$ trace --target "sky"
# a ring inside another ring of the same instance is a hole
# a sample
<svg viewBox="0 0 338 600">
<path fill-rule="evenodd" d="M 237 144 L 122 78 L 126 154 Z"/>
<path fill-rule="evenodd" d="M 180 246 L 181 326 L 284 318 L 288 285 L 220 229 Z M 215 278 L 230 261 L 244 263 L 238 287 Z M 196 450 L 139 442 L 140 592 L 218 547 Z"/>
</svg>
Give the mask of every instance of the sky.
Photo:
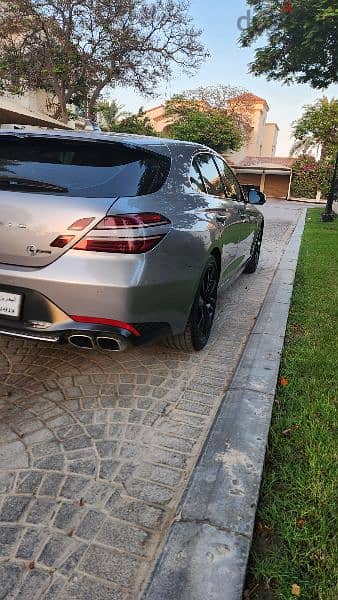
<svg viewBox="0 0 338 600">
<path fill-rule="evenodd" d="M 248 64 L 254 59 L 254 48 L 240 48 L 238 41 L 240 33 L 238 26 L 238 19 L 246 16 L 249 8 L 245 0 L 191 0 L 191 13 L 195 26 L 203 30 L 202 40 L 211 55 L 194 76 L 187 76 L 177 71 L 169 82 L 165 82 L 158 86 L 156 97 L 151 99 L 143 97 L 132 89 L 126 88 L 117 88 L 108 95 L 123 105 L 125 110 L 136 112 L 141 106 L 147 109 L 160 104 L 174 94 L 201 86 L 227 84 L 242 87 L 255 94 L 266 99 L 270 108 L 268 115 L 268 122 L 276 122 L 280 129 L 277 148 L 277 156 L 288 156 L 292 144 L 291 133 L 291 123 L 302 115 L 302 106 L 312 103 L 324 95 L 330 98 L 338 95 L 338 86 L 331 86 L 325 90 L 315 90 L 306 84 L 287 86 L 275 81 L 268 81 L 263 77 L 256 78 L 249 73 Z M 241 22 L 243 27 L 246 22 L 245 17 Z"/>
</svg>

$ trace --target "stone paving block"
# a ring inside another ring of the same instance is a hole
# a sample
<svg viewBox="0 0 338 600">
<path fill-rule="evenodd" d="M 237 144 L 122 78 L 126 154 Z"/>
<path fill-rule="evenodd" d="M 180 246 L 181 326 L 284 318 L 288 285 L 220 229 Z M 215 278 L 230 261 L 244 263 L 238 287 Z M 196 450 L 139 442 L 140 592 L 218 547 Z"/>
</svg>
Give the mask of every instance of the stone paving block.
<svg viewBox="0 0 338 600">
<path fill-rule="evenodd" d="M 18 476 L 15 489 L 16 493 L 26 493 L 35 494 L 42 480 L 43 474 L 35 471 L 28 471 L 21 473 Z"/>
<path fill-rule="evenodd" d="M 20 584 L 20 580 L 22 576 L 23 571 L 23 567 L 16 564 L 5 563 L 0 565 L 0 600 L 3 600 L 10 597 L 10 595 L 14 593 L 15 588 Z"/>
<path fill-rule="evenodd" d="M 45 532 L 43 529 L 37 528 L 28 527 L 26 529 L 16 553 L 16 557 L 21 559 L 30 560 L 37 557 L 40 549 L 41 551 L 41 546 L 44 542 Z"/>
<path fill-rule="evenodd" d="M 173 487 L 177 486 L 182 477 L 182 472 L 163 466 L 156 465 L 148 463 L 140 466 L 137 470 L 137 477 L 150 480 L 155 482 L 160 483 L 169 487 Z"/>
<path fill-rule="evenodd" d="M 107 582 L 85 576 L 81 574 L 74 575 L 69 582 L 58 595 L 56 600 L 65 600 L 66 598 L 70 600 L 93 600 L 94 598 L 98 600 L 132 600 L 128 595 Z"/>
<path fill-rule="evenodd" d="M 43 495 L 55 497 L 58 496 L 61 487 L 64 482 L 65 478 L 64 474 L 54 473 L 45 474 L 39 489 L 39 495 Z"/>
<path fill-rule="evenodd" d="M 94 476 L 96 472 L 96 459 L 77 459 L 79 460 L 69 461 L 67 467 L 69 472 L 72 472 L 89 476 Z"/>
<path fill-rule="evenodd" d="M 5 526 L 0 525 L 0 558 L 9 556 L 12 552 L 15 547 L 17 542 L 19 538 L 22 533 L 22 528 L 16 525 L 10 526 Z"/>
<path fill-rule="evenodd" d="M 59 507 L 55 516 L 53 524 L 56 528 L 64 530 L 69 532 L 73 528 L 77 525 L 82 517 L 83 510 L 77 505 L 72 504 L 68 503 L 62 503 Z"/>
<path fill-rule="evenodd" d="M 118 460 L 112 459 L 103 459 L 105 460 L 101 460 L 100 466 L 99 477 L 102 479 L 110 480 L 114 480 L 115 477 L 118 471 L 120 466 L 120 462 Z"/>
<path fill-rule="evenodd" d="M 85 493 L 84 498 L 86 504 L 93 504 L 99 506 L 105 503 L 110 495 L 112 491 L 112 487 L 110 483 L 99 481 L 91 481 L 88 489 Z"/>
<path fill-rule="evenodd" d="M 50 581 L 50 575 L 43 571 L 34 569 L 27 572 L 27 573 L 22 584 L 19 588 L 17 594 L 18 599 L 23 600 L 31 600 L 34 598 L 38 598 L 46 589 Z"/>
<path fill-rule="evenodd" d="M 127 483 L 126 487 L 129 495 L 130 495 L 150 503 L 153 504 L 157 504 L 161 506 L 169 503 L 174 495 L 173 491 L 161 486 L 155 484 L 137 480 L 136 479 L 132 481 Z"/>
<path fill-rule="evenodd" d="M 28 506 L 31 500 L 30 496 L 9 496 L 4 499 L 0 512 L 0 521 L 5 522 L 15 522 L 19 521 L 22 517 Z"/>
<path fill-rule="evenodd" d="M 115 441 L 106 441 L 96 442 L 96 446 L 98 453 L 99 454 L 101 458 L 109 458 L 115 456 L 116 453 L 118 448 L 118 441 L 113 440 Z"/>
<path fill-rule="evenodd" d="M 44 593 L 43 600 L 64 600 L 67 598 L 62 595 L 62 590 L 67 582 L 65 578 L 57 573 L 53 573 L 51 576 L 51 580 L 50 584 L 48 588 Z M 69 596 L 66 600 L 70 600 Z"/>
<path fill-rule="evenodd" d="M 151 529 L 157 528 L 163 520 L 164 514 L 163 510 L 146 504 L 142 502 L 121 498 L 120 493 L 116 494 L 113 494 L 108 501 L 106 506 L 112 516 L 118 519 L 120 519 Z"/>
<path fill-rule="evenodd" d="M 38 562 L 43 565 L 47 567 L 52 567 L 58 563 L 67 550 L 71 545 L 71 539 L 56 533 L 55 533 L 49 538 L 41 552 L 38 558 Z"/>
<path fill-rule="evenodd" d="M 95 538 L 96 541 L 108 546 L 115 547 L 122 551 L 129 552 L 134 554 L 145 555 L 146 553 L 146 545 L 149 538 L 149 534 L 142 530 L 110 519 L 105 521 Z"/>
<path fill-rule="evenodd" d="M 77 536 L 86 540 L 90 540 L 94 538 L 97 533 L 102 526 L 105 520 L 105 516 L 102 512 L 93 510 L 89 510 L 83 517 L 82 521 L 78 526 L 75 532 Z"/>
<path fill-rule="evenodd" d="M 30 507 L 25 519 L 27 523 L 34 524 L 49 524 L 57 508 L 54 501 L 50 499 L 42 498 L 35 498 L 37 499 L 32 499 Z"/>
<path fill-rule="evenodd" d="M 56 471 L 63 471 L 65 464 L 65 460 L 63 454 L 55 454 L 51 455 L 34 460 L 34 467 L 40 469 Z"/>
<path fill-rule="evenodd" d="M 87 488 L 89 488 L 90 484 L 90 480 L 80 477 L 73 475 L 75 476 L 69 476 L 67 477 L 63 486 L 61 490 L 60 495 L 68 499 L 74 499 L 79 501 L 85 492 Z"/>
<path fill-rule="evenodd" d="M 157 448 L 154 452 L 153 456 L 154 462 L 181 469 L 185 469 L 187 462 L 187 458 L 185 454 L 172 451 L 160 448 Z"/>
<path fill-rule="evenodd" d="M 92 544 L 85 554 L 80 564 L 79 569 L 83 571 L 87 574 L 95 576 L 120 585 L 125 587 L 129 586 L 139 567 L 140 563 L 137 559 L 121 553 L 114 549 L 110 549 Z"/>
<path fill-rule="evenodd" d="M 186 439 L 174 436 L 175 435 L 167 435 L 163 433 L 159 433 L 155 432 L 152 436 L 149 436 L 149 442 L 156 446 L 162 447 L 170 449 L 175 450 L 189 454 L 193 453 L 196 446 L 196 440 Z M 173 425 L 173 431 L 174 429 L 174 423 Z"/>
<path fill-rule="evenodd" d="M 213 411 L 212 407 L 202 404 L 188 400 L 182 399 L 177 405 L 180 410 L 184 410 L 190 412 L 202 415 L 211 415 L 212 411 Z"/>
<path fill-rule="evenodd" d="M 11 442 L 0 445 L 0 469 L 10 469 L 8 470 L 15 469 L 25 468 L 29 465 L 29 460 L 24 446 L 21 442 L 17 441 L 11 441 Z"/>
<path fill-rule="evenodd" d="M 88 547 L 87 544 L 79 543 L 75 549 L 73 548 L 72 550 L 65 560 L 61 564 L 59 567 L 59 572 L 63 574 L 63 575 L 67 575 L 72 574 L 74 570 L 83 556 Z"/>
</svg>

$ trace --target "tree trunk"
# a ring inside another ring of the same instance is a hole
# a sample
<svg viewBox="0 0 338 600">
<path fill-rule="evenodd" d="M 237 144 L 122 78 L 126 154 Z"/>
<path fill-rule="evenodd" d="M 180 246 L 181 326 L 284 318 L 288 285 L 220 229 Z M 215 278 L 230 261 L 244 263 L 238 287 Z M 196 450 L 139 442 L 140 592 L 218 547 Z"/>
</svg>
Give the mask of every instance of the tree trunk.
<svg viewBox="0 0 338 600">
<path fill-rule="evenodd" d="M 337 188 L 338 168 L 338 152 L 337 150 L 335 166 L 330 190 L 327 201 L 326 209 L 324 213 L 323 212 L 320 219 L 324 222 L 329 222 L 334 220 L 336 216 L 333 210 L 333 201 L 334 203 Z"/>
</svg>

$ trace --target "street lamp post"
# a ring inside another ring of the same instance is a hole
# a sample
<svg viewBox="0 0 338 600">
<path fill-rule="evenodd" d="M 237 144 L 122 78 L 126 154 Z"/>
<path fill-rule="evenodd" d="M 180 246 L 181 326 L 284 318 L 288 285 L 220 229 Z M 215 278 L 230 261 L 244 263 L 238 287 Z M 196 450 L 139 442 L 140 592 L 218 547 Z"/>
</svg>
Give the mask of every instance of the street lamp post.
<svg viewBox="0 0 338 600">
<path fill-rule="evenodd" d="M 324 222 L 330 222 L 332 221 L 337 217 L 333 210 L 333 204 L 337 190 L 338 176 L 337 172 L 338 168 L 338 150 L 336 156 L 335 166 L 332 180 L 329 194 L 328 195 L 327 203 L 325 211 L 321 216 L 321 220 Z"/>
</svg>

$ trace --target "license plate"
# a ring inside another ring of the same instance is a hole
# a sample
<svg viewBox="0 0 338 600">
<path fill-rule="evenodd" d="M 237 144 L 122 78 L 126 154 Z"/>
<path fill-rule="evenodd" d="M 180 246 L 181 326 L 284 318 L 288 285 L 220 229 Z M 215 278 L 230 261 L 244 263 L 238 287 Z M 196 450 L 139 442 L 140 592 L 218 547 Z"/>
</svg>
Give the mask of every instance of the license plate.
<svg viewBox="0 0 338 600">
<path fill-rule="evenodd" d="M 6 317 L 19 318 L 22 301 L 22 294 L 17 294 L 6 292 L 0 290 L 0 316 Z"/>
</svg>

